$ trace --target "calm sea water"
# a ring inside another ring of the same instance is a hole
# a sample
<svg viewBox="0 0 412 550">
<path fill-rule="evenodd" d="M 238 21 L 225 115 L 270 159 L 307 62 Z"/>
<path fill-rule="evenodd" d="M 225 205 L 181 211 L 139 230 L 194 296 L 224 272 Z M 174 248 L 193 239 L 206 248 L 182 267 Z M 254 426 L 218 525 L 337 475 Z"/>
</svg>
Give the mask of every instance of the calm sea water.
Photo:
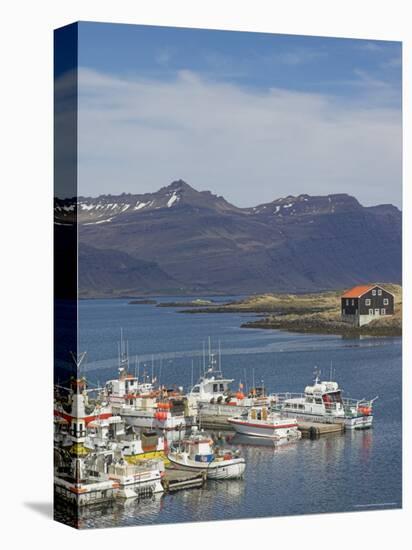
<svg viewBox="0 0 412 550">
<path fill-rule="evenodd" d="M 277 447 L 269 443 L 257 445 L 256 440 L 233 440 L 241 447 L 247 462 L 245 477 L 243 481 L 208 482 L 205 488 L 181 491 L 151 500 L 127 501 L 124 505 L 116 504 L 100 510 L 85 510 L 80 520 L 80 527 L 98 527 L 242 518 L 298 514 L 400 508 L 402 503 L 401 434 L 402 430 L 401 377 L 402 344 L 400 338 L 377 338 L 345 339 L 337 336 L 295 334 L 278 331 L 239 328 L 241 323 L 255 316 L 247 314 L 184 314 L 173 308 L 157 308 L 152 305 L 129 305 L 127 300 L 92 300 L 80 302 L 80 350 L 87 350 L 87 361 L 82 369 L 91 383 L 101 383 L 117 374 L 117 346 L 121 327 L 129 345 L 129 355 L 134 370 L 134 358 L 138 356 L 140 373 L 144 370 L 151 374 L 153 366 L 155 375 L 163 384 L 189 387 L 192 379 L 197 380 L 201 367 L 203 342 L 210 336 L 215 347 L 221 342 L 223 375 L 248 384 L 263 382 L 268 391 L 301 392 L 313 378 L 314 367 L 320 368 L 327 379 L 332 365 L 337 380 L 348 396 L 359 398 L 379 397 L 375 404 L 375 424 L 372 430 L 301 441 L 292 445 Z M 169 297 L 158 300 L 171 301 L 175 298 Z"/>
</svg>

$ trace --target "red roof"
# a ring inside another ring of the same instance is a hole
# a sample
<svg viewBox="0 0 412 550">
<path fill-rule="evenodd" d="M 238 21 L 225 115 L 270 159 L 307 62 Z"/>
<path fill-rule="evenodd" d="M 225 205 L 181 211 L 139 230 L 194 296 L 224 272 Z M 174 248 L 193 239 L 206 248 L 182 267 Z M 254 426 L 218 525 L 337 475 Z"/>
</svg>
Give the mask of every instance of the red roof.
<svg viewBox="0 0 412 550">
<path fill-rule="evenodd" d="M 342 298 L 358 298 L 360 297 L 371 289 L 376 287 L 376 285 L 358 285 L 346 291 L 342 296 Z"/>
</svg>

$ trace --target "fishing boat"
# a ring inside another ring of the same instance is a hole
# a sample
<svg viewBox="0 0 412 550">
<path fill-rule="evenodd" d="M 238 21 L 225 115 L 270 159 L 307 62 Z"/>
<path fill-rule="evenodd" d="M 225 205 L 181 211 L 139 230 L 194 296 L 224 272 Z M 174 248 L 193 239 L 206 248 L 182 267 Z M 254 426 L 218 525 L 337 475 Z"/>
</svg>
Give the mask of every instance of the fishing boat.
<svg viewBox="0 0 412 550">
<path fill-rule="evenodd" d="M 204 406 L 208 404 L 220 404 L 226 402 L 231 393 L 230 386 L 234 380 L 229 378 L 225 378 L 222 373 L 219 359 L 219 366 L 218 368 L 215 356 L 209 348 L 209 365 L 207 369 L 204 369 L 204 374 L 199 379 L 198 383 L 193 385 L 187 396 L 190 401 L 191 406 L 198 407 L 202 405 Z"/>
<path fill-rule="evenodd" d="M 153 396 L 156 392 L 154 384 L 155 380 L 153 373 L 151 379 L 145 370 L 141 376 L 139 376 L 139 366 L 136 358 L 136 364 L 135 375 L 130 373 L 130 365 L 128 349 L 128 341 L 123 340 L 123 330 L 121 330 L 120 340 L 118 344 L 118 370 L 119 374 L 117 379 L 108 380 L 105 385 L 105 393 L 110 403 L 115 404 L 122 405 L 128 402 L 129 396 Z"/>
<path fill-rule="evenodd" d="M 189 409 L 193 414 L 204 415 L 213 415 L 227 417 L 239 415 L 245 412 L 254 405 L 261 405 L 270 403 L 266 395 L 264 387 L 254 387 L 246 394 L 244 390 L 244 384 L 240 381 L 237 391 L 232 390 L 231 386 L 234 381 L 234 379 L 224 377 L 221 365 L 221 352 L 219 344 L 218 361 L 216 358 L 216 354 L 212 352 L 209 338 L 208 365 L 207 370 L 204 366 L 204 372 L 196 384 L 192 385 L 190 390 L 187 395 Z M 207 363 L 204 355 L 204 365 Z"/>
<path fill-rule="evenodd" d="M 56 498 L 73 505 L 76 507 L 81 507 L 99 504 L 109 502 L 114 498 L 119 488 L 119 484 L 114 480 L 110 479 L 108 475 L 102 473 L 89 471 L 79 475 L 80 470 L 86 470 L 79 466 L 83 461 L 80 457 L 74 460 L 73 468 L 56 468 L 54 479 L 54 493 Z"/>
<path fill-rule="evenodd" d="M 165 453 L 165 438 L 161 435 L 154 431 L 151 432 L 143 431 L 139 434 L 133 433 L 120 440 L 117 444 L 123 458 L 130 464 L 137 464 L 142 460 L 158 458 L 168 462 Z"/>
<path fill-rule="evenodd" d="M 112 464 L 108 468 L 108 473 L 109 479 L 117 483 L 117 487 L 115 496 L 119 498 L 131 498 L 149 496 L 163 492 L 163 487 L 161 482 L 164 471 L 164 465 L 162 461 L 154 459 L 142 461 L 137 464 L 130 464 L 125 460 L 121 459 L 120 461 Z"/>
<path fill-rule="evenodd" d="M 166 399 L 152 398 L 143 398 L 136 396 L 130 396 L 130 400 L 129 404 L 118 407 L 114 407 L 114 410 L 123 418 L 127 425 L 142 429 L 159 430 L 163 432 L 180 431 L 192 426 L 195 422 L 193 416 L 189 415 L 186 406 L 186 400 L 180 396 L 170 397 Z"/>
<path fill-rule="evenodd" d="M 286 416 L 296 418 L 301 421 L 327 423 L 343 423 L 348 430 L 371 428 L 373 420 L 373 404 L 377 397 L 371 400 L 361 399 L 344 398 L 337 382 L 333 381 L 321 381 L 319 371 L 315 377 L 313 385 L 307 386 L 302 394 L 294 394 L 290 393 L 276 394 L 272 397 L 272 408 Z"/>
<path fill-rule="evenodd" d="M 198 432 L 195 428 L 191 435 L 174 445 L 168 455 L 168 458 L 172 464 L 183 469 L 194 471 L 204 471 L 209 479 L 221 480 L 222 479 L 234 479 L 242 477 L 245 469 L 245 461 L 238 450 L 234 450 L 218 449 L 214 448 L 212 439 L 202 431 Z"/>
<path fill-rule="evenodd" d="M 284 439 L 291 440 L 300 440 L 301 434 L 298 427 L 296 418 L 289 418 L 281 414 L 275 412 L 271 412 L 266 406 L 262 407 L 253 407 L 245 414 L 240 416 L 228 418 L 228 423 L 233 426 L 237 433 L 249 436 L 273 439 L 278 440 Z"/>
</svg>

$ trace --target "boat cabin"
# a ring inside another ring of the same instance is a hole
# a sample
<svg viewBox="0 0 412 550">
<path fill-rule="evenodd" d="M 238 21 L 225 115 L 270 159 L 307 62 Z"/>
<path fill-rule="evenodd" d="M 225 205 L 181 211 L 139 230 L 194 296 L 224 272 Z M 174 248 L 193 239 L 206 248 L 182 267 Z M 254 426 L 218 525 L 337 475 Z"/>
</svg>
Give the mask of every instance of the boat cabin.
<svg viewBox="0 0 412 550">
<path fill-rule="evenodd" d="M 305 387 L 304 396 L 285 398 L 283 404 L 283 408 L 285 412 L 317 414 L 325 414 L 344 415 L 344 405 L 340 389 L 337 383 L 332 381 L 320 381 L 316 379 L 313 385 Z"/>
<path fill-rule="evenodd" d="M 206 376 L 201 378 L 198 384 L 195 385 L 191 390 L 189 395 L 203 401 L 209 401 L 212 399 L 217 400 L 227 396 L 230 391 L 230 385 L 233 381 L 233 379 L 225 379 L 221 377 L 213 375 L 211 376 Z"/>
</svg>

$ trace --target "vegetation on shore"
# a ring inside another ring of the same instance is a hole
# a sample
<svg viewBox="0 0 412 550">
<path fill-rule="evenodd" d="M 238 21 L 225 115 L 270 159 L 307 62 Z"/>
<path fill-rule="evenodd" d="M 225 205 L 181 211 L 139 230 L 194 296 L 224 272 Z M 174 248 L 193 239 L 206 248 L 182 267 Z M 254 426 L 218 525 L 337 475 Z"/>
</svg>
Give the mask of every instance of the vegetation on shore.
<svg viewBox="0 0 412 550">
<path fill-rule="evenodd" d="M 351 336 L 363 335 L 384 336 L 400 336 L 402 332 L 402 289 L 400 285 L 392 284 L 380 284 L 384 288 L 395 295 L 395 315 L 379 318 L 361 327 L 354 327 L 341 320 L 340 305 L 340 300 L 343 290 L 304 294 L 266 294 L 248 297 L 243 300 L 230 302 L 204 308 L 183 310 L 188 313 L 223 313 L 227 312 L 254 313 L 259 314 L 259 318 L 240 325 L 245 328 L 281 329 L 293 332 L 335 334 Z"/>
</svg>

